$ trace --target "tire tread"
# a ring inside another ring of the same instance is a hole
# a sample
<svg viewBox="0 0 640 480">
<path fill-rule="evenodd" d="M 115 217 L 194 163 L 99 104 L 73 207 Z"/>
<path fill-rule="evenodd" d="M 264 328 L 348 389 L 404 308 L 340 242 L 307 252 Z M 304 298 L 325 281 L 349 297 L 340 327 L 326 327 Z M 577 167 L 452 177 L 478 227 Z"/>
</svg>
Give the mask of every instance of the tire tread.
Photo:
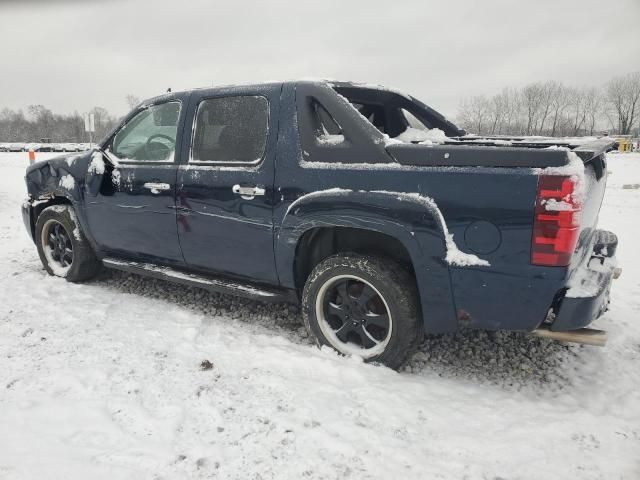
<svg viewBox="0 0 640 480">
<path fill-rule="evenodd" d="M 361 255 L 353 253 L 339 253 L 323 260 L 315 267 L 309 276 L 305 285 L 302 297 L 302 308 L 304 323 L 309 335 L 315 339 L 320 344 L 327 344 L 315 322 L 315 294 L 319 287 L 318 282 L 331 271 L 344 270 L 354 270 L 362 272 L 378 283 L 377 287 L 384 288 L 387 292 L 385 297 L 391 297 L 397 308 L 392 314 L 394 320 L 392 337 L 385 351 L 381 354 L 366 361 L 373 362 L 380 362 L 396 370 L 417 349 L 423 337 L 423 329 L 417 289 L 414 280 L 406 269 L 387 257 L 371 255 Z"/>
</svg>

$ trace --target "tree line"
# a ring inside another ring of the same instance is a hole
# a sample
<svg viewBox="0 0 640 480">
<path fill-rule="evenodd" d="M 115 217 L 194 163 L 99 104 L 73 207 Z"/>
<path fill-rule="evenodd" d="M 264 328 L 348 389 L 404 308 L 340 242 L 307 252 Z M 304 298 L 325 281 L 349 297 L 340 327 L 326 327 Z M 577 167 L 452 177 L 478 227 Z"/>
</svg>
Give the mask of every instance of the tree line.
<svg viewBox="0 0 640 480">
<path fill-rule="evenodd" d="M 492 96 L 473 96 L 462 100 L 459 107 L 457 122 L 469 132 L 484 135 L 524 135 L 569 136 L 593 135 L 605 132 L 624 135 L 640 135 L 640 71 L 613 78 L 602 87 L 580 87 L 568 86 L 556 81 L 538 82 L 530 83 L 521 88 L 506 87 L 499 93 Z"/>
<path fill-rule="evenodd" d="M 529 135 L 570 136 L 593 135 L 605 131 L 615 134 L 640 136 L 640 71 L 613 78 L 602 87 L 580 87 L 568 86 L 556 81 L 530 83 L 521 88 L 507 87 L 493 96 L 478 95 L 463 99 L 460 104 L 457 119 L 458 124 L 469 132 L 484 135 Z M 42 105 L 30 105 L 26 111 L 5 108 L 0 111 L 0 142 L 31 142 L 46 138 L 54 142 L 64 142 L 79 143 L 88 141 L 88 135 L 84 130 L 84 117 L 76 112 L 72 114 L 56 114 Z M 114 116 L 103 107 L 95 107 L 89 112 L 95 115 L 95 139 L 101 139 L 116 126 L 121 117 Z M 138 104 L 140 99 L 130 93 L 125 99 L 131 109 Z"/>
<path fill-rule="evenodd" d="M 77 112 L 70 114 L 57 114 L 42 105 L 29 105 L 25 111 L 5 108 L 0 111 L 0 142 L 38 142 L 42 139 L 50 139 L 55 143 L 63 142 L 76 143 L 89 142 L 89 134 L 85 132 L 84 117 Z M 111 114 L 104 107 L 94 107 L 88 113 L 94 114 L 95 126 L 94 140 L 101 139 L 117 125 L 122 118 Z M 127 95 L 126 100 L 131 109 L 139 103 L 139 99 L 132 95 Z"/>
</svg>

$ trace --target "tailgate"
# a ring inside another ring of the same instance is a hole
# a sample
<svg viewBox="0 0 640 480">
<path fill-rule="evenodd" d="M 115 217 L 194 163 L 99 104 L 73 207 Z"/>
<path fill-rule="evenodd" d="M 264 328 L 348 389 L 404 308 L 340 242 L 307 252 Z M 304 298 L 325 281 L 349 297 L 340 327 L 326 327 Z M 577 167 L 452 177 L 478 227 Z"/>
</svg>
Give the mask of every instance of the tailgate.
<svg viewBox="0 0 640 480">
<path fill-rule="evenodd" d="M 606 152 L 614 148 L 616 144 L 614 140 L 600 139 L 600 140 L 582 145 L 572 151 L 584 162 L 584 172 L 583 199 L 580 223 L 580 231 L 574 254 L 570 264 L 570 272 L 581 263 L 585 256 L 591 254 L 597 226 L 599 213 L 605 192 L 607 175 L 606 160 Z"/>
</svg>

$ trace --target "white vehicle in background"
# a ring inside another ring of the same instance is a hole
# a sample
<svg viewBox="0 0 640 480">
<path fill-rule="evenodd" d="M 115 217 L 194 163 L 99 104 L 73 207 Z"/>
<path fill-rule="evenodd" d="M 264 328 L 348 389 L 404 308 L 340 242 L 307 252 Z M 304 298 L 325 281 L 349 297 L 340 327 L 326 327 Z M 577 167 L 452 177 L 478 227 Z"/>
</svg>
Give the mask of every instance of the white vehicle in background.
<svg viewBox="0 0 640 480">
<path fill-rule="evenodd" d="M 10 152 L 18 152 L 25 151 L 25 144 L 23 143 L 9 143 L 8 146 L 7 151 Z"/>
<path fill-rule="evenodd" d="M 0 145 L 0 152 L 7 152 L 8 150 L 8 143 L 1 142 Z"/>
<path fill-rule="evenodd" d="M 37 152 L 41 150 L 42 146 L 40 143 L 29 143 L 25 145 L 25 151 L 34 150 L 32 151 Z"/>
</svg>

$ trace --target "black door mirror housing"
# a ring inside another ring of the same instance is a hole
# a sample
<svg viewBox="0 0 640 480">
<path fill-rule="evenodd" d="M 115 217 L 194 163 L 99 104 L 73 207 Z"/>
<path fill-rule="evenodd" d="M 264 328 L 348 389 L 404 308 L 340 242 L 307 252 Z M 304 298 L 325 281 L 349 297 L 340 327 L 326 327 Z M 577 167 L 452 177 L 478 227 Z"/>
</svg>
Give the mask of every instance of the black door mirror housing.
<svg viewBox="0 0 640 480">
<path fill-rule="evenodd" d="M 105 177 L 107 174 L 106 170 L 108 166 L 111 166 L 111 163 L 104 153 L 99 150 L 95 150 L 91 158 L 85 177 L 85 191 L 88 196 L 96 197 L 100 191 Z"/>
</svg>

